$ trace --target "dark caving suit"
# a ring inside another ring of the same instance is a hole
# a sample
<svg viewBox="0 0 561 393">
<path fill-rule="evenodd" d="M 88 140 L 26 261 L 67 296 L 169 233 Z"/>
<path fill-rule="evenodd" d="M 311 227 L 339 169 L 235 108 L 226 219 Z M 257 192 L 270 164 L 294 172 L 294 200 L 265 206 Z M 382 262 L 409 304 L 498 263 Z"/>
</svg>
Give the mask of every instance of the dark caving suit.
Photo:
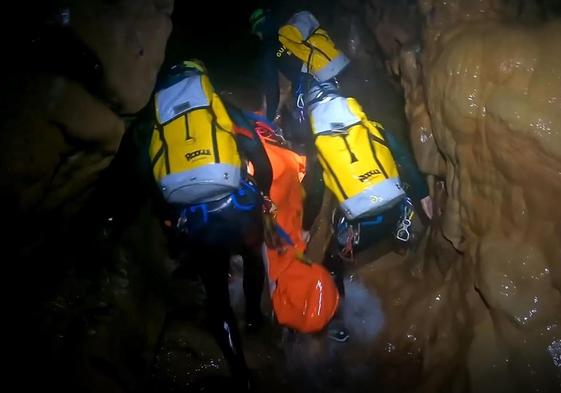
<svg viewBox="0 0 561 393">
<path fill-rule="evenodd" d="M 378 124 L 372 125 L 363 144 L 371 146 L 360 159 L 375 159 L 366 169 L 377 167 L 381 170 L 370 170 L 359 176 L 353 170 L 343 171 L 339 168 L 333 168 L 334 165 L 348 165 L 351 169 L 354 162 L 358 161 L 348 141 L 356 127 L 363 129 L 369 121 L 356 101 L 342 96 L 340 90 L 332 83 L 314 83 L 306 100 L 314 127 L 313 137 L 317 154 L 323 161 L 323 170 L 331 174 L 338 188 L 344 192 L 344 187 L 339 183 L 347 179 L 337 179 L 336 171 L 357 177 L 355 185 L 374 175 L 387 178 L 382 182 L 377 191 L 368 192 L 369 186 L 364 185 L 364 192 L 346 199 L 332 214 L 333 235 L 328 249 L 329 253 L 324 263 L 332 271 L 341 295 L 345 294 L 343 282 L 345 252 L 358 252 L 395 233 L 404 241 L 409 240 L 409 233 L 402 233 L 403 229 L 397 226 L 411 219 L 406 216 L 414 204 L 419 207 L 421 200 L 429 195 L 428 189 L 424 178 L 407 148 L 391 131 L 385 130 Z M 320 138 L 333 138 L 344 141 L 345 149 L 335 154 L 349 157 L 349 161 L 330 163 L 324 154 L 327 145 L 321 145 Z M 381 196 L 386 200 L 387 206 L 370 214 L 375 205 L 371 202 L 371 198 Z M 312 221 L 318 212 L 320 206 L 308 204 L 305 219 Z M 316 179 L 309 179 L 315 181 L 303 185 L 315 188 L 315 192 L 321 195 L 326 185 Z M 385 155 L 388 164 L 397 170 L 391 175 L 381 162 L 384 158 L 383 150 L 391 155 Z M 331 105 L 328 110 L 319 108 L 330 102 L 339 104 Z M 359 205 L 344 204 L 352 199 Z M 355 216 L 353 210 L 360 205 L 364 210 L 357 210 Z M 369 199 L 358 199 L 361 194 L 367 195 Z M 360 149 L 360 145 L 355 145 L 354 149 Z M 344 108 L 338 113 L 336 108 Z M 322 115 L 328 120 L 321 119 Z M 391 203 L 392 197 L 395 202 Z"/>
<path fill-rule="evenodd" d="M 265 151 L 254 129 L 238 109 L 224 103 L 214 92 L 203 67 L 186 61 L 183 65 L 175 66 L 163 77 L 156 90 L 156 122 L 149 150 L 152 163 L 152 172 L 158 177 L 160 190 L 166 200 L 175 245 L 189 255 L 185 263 L 200 274 L 206 290 L 209 326 L 230 365 L 234 377 L 244 390 L 250 383 L 236 320 L 230 304 L 228 285 L 229 262 L 232 255 L 241 254 L 244 262 L 243 288 L 246 300 L 246 326 L 250 329 L 257 328 L 262 322 L 260 303 L 264 280 L 264 267 L 261 254 L 264 233 L 263 206 L 270 206 L 269 191 L 272 180 L 272 169 Z M 255 173 L 252 179 L 247 175 L 245 160 L 255 163 Z M 190 163 L 207 159 L 213 161 L 206 165 L 195 166 Z M 210 113 L 209 124 L 204 124 L 204 113 Z M 207 139 L 208 144 L 198 143 Z"/>
<path fill-rule="evenodd" d="M 291 84 L 293 99 L 291 110 L 283 120 L 288 132 L 287 138 L 291 140 L 294 147 L 305 148 L 309 146 L 308 125 L 303 99 L 314 80 L 324 82 L 328 80 L 336 81 L 337 76 L 344 72 L 349 62 L 345 55 L 333 47 L 329 48 L 337 55 L 333 59 L 320 48 L 314 47 L 311 40 L 315 35 L 327 37 L 327 33 L 323 30 L 313 15 L 307 11 L 302 11 L 293 15 L 285 25 L 281 24 L 275 14 L 269 10 L 264 11 L 259 9 L 254 12 L 250 19 L 253 33 L 258 34 L 262 40 L 260 59 L 260 71 L 262 82 L 262 90 L 265 96 L 267 118 L 271 121 L 275 121 L 283 108 L 278 108 L 280 95 L 279 84 L 279 72 L 288 79 Z M 297 56 L 281 41 L 281 37 L 286 40 L 296 42 L 301 38 L 306 38 L 301 45 L 312 48 L 306 60 Z M 312 64 L 316 56 L 329 59 L 328 64 L 322 64 L 323 68 L 314 73 Z M 291 24 L 298 32 L 284 30 L 281 35 L 281 29 Z M 285 38 L 284 34 L 291 35 Z"/>
</svg>

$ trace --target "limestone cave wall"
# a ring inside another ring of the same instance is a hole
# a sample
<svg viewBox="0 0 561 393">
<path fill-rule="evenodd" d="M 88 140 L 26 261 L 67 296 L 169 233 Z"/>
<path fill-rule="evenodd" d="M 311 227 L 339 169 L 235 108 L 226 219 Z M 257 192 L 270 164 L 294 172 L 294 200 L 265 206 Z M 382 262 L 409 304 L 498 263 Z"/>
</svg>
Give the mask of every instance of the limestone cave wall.
<svg viewBox="0 0 561 393">
<path fill-rule="evenodd" d="M 409 140 L 418 163 L 430 183 L 436 214 L 429 227 L 420 250 L 405 263 L 378 267 L 371 275 L 388 319 L 378 342 L 377 357 L 384 391 L 557 391 L 561 386 L 560 347 L 561 291 L 561 219 L 557 205 L 561 192 L 561 128 L 560 105 L 561 83 L 559 1 L 474 1 L 466 0 L 374 1 L 341 1 L 328 10 L 320 1 L 306 4 L 325 18 L 339 41 L 355 59 L 365 58 L 397 81 L 404 96 Z"/>
</svg>

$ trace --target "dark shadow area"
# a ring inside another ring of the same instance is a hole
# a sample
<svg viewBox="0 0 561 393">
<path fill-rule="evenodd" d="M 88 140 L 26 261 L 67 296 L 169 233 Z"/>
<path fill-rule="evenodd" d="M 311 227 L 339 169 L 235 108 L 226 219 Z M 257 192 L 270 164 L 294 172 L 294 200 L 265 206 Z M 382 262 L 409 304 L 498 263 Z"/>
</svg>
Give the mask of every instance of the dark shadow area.
<svg viewBox="0 0 561 393">
<path fill-rule="evenodd" d="M 223 93 L 226 99 L 232 95 L 232 90 L 237 89 L 243 100 L 249 102 L 252 107 L 257 100 L 257 90 L 259 81 L 256 61 L 259 48 L 259 42 L 256 36 L 252 35 L 249 28 L 249 16 L 254 9 L 260 5 L 259 1 L 214 3 L 210 2 L 201 2 L 197 4 L 195 9 L 189 2 L 177 1 L 173 15 L 174 28 L 169 40 L 164 67 L 191 58 L 197 58 L 203 61 L 207 67 L 212 81 L 218 91 Z"/>
</svg>

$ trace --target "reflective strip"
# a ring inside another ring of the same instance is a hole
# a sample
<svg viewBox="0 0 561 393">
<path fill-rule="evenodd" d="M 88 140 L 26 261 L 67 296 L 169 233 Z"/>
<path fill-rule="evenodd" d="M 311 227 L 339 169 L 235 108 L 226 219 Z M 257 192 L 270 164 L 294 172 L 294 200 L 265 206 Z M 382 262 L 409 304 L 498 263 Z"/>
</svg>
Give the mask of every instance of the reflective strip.
<svg viewBox="0 0 561 393">
<path fill-rule="evenodd" d="M 400 184 L 399 178 L 390 178 L 376 184 L 354 196 L 342 202 L 341 207 L 344 212 L 347 219 L 352 220 L 366 214 L 370 215 L 379 214 L 392 207 L 406 196 Z"/>
<path fill-rule="evenodd" d="M 198 108 L 209 107 L 210 103 L 204 91 L 201 80 L 202 76 L 198 74 L 193 74 L 169 87 L 162 90 L 156 94 L 156 107 L 159 124 L 165 124 L 180 115 L 194 109 Z"/>
<path fill-rule="evenodd" d="M 239 167 L 227 164 L 209 164 L 193 169 L 168 175 L 162 178 L 160 182 L 160 187 L 166 200 L 171 203 L 197 203 L 213 201 L 222 198 L 228 193 L 239 188 L 241 175 Z"/>
<path fill-rule="evenodd" d="M 342 53 L 340 55 L 331 60 L 326 66 L 314 73 L 315 78 L 319 81 L 323 82 L 333 78 L 339 74 L 350 62 L 349 58 Z"/>
<path fill-rule="evenodd" d="M 330 132 L 341 132 L 353 125 L 361 122 L 361 118 L 352 113 L 345 97 L 336 97 L 331 99 L 318 102 L 317 104 L 312 105 L 310 119 L 313 133 L 318 134 Z"/>
<path fill-rule="evenodd" d="M 302 11 L 295 14 L 291 17 L 287 23 L 288 25 L 292 25 L 298 29 L 301 35 L 303 40 L 307 40 L 310 36 L 320 25 L 318 21 L 310 12 L 306 11 Z"/>
</svg>

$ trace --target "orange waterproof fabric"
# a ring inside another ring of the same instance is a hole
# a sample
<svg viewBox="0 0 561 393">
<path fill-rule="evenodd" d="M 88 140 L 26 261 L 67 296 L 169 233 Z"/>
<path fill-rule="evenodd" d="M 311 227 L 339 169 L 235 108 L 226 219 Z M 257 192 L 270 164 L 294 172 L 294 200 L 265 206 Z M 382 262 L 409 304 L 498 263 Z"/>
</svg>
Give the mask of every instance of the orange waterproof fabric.
<svg viewBox="0 0 561 393">
<path fill-rule="evenodd" d="M 305 173 L 305 158 L 286 148 L 274 145 L 265 141 L 264 145 L 273 169 L 273 180 L 270 193 L 271 199 L 277 207 L 277 223 L 290 237 L 295 247 L 288 247 L 284 254 L 280 255 L 274 250 L 268 250 L 269 262 L 269 277 L 274 282 L 295 258 L 295 254 L 304 252 L 306 246 L 302 236 L 303 194 L 299 175 Z"/>
<path fill-rule="evenodd" d="M 290 264 L 288 268 L 282 273 L 277 282 L 277 286 L 272 295 L 272 302 L 278 322 L 282 325 L 288 326 L 304 333 L 312 333 L 322 330 L 331 320 L 337 308 L 339 300 L 339 295 L 330 273 L 321 265 L 315 264 L 307 264 L 297 261 Z"/>
<path fill-rule="evenodd" d="M 285 253 L 281 253 L 273 249 L 267 249 L 268 269 L 269 281 L 276 284 L 272 294 L 273 308 L 279 323 L 305 333 L 319 331 L 323 329 L 332 318 L 337 308 L 339 300 L 339 295 L 331 275 L 323 266 L 316 264 L 309 265 L 301 261 L 298 257 L 305 251 L 306 245 L 302 237 L 303 191 L 300 182 L 305 172 L 306 161 L 304 157 L 286 148 L 274 144 L 267 138 L 262 139 L 273 170 L 273 180 L 271 188 L 271 198 L 277 208 L 277 223 L 290 237 L 294 245 L 286 247 Z"/>
</svg>

